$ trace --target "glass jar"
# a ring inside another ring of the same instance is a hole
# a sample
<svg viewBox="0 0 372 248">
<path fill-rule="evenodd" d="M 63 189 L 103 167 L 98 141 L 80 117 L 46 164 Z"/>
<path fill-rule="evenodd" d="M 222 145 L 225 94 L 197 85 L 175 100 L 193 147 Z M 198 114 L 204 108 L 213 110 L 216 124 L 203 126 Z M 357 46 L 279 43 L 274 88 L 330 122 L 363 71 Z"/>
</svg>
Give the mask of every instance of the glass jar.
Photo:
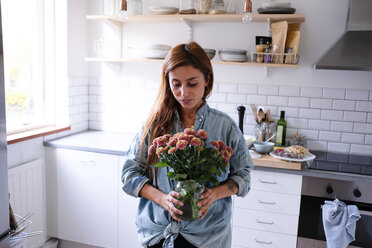
<svg viewBox="0 0 372 248">
<path fill-rule="evenodd" d="M 225 8 L 223 0 L 212 0 L 211 3 L 211 7 L 209 13 L 212 14 L 225 14 Z"/>
<path fill-rule="evenodd" d="M 197 206 L 197 204 L 200 200 L 200 196 L 204 191 L 205 187 L 197 182 L 193 180 L 184 180 L 186 181 L 182 181 L 178 182 L 177 187 L 176 185 L 175 191 L 179 193 L 181 195 L 178 199 L 184 203 L 184 205 L 182 206 L 175 206 L 182 211 L 183 211 L 183 215 L 175 215 L 179 218 L 183 220 L 190 221 L 200 219 L 201 215 L 197 212 L 201 209 Z"/>
<path fill-rule="evenodd" d="M 129 14 L 132 15 L 142 15 L 142 0 L 131 0 L 128 2 L 129 8 Z"/>
<path fill-rule="evenodd" d="M 211 1 L 213 0 L 199 0 L 198 3 L 197 13 L 200 14 L 208 14 L 211 7 Z"/>
<path fill-rule="evenodd" d="M 235 14 L 236 12 L 236 0 L 228 0 L 226 8 L 226 12 L 229 14 Z"/>
<path fill-rule="evenodd" d="M 196 0 L 180 0 L 179 7 L 179 14 L 195 14 L 197 13 L 196 8 Z"/>
</svg>

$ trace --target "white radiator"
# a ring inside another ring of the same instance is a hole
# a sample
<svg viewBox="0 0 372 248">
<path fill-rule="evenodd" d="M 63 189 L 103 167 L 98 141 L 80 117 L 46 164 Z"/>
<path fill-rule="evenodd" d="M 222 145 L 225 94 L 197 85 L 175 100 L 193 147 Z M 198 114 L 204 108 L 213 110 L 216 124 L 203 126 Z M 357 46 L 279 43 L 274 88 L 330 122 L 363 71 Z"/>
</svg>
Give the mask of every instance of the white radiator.
<svg viewBox="0 0 372 248">
<path fill-rule="evenodd" d="M 45 231 L 44 228 L 44 192 L 43 188 L 44 182 L 44 159 L 39 159 L 8 169 L 8 182 L 10 197 L 10 202 L 14 213 L 20 216 L 25 216 L 32 213 L 30 219 L 33 223 L 24 231 L 27 233 L 39 231 Z M 41 247 L 45 240 L 45 235 L 40 235 L 36 236 L 26 238 L 27 248 Z"/>
</svg>

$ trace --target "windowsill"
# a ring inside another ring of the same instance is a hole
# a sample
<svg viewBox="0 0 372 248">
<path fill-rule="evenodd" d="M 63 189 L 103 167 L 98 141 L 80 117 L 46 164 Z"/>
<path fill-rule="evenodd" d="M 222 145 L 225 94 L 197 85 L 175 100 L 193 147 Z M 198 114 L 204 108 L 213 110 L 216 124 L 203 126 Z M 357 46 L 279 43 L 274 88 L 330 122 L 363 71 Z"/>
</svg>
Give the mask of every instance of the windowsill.
<svg viewBox="0 0 372 248">
<path fill-rule="evenodd" d="M 7 143 L 8 145 L 23 141 L 28 140 L 35 138 L 49 135 L 54 134 L 60 132 L 66 131 L 71 129 L 71 126 L 47 126 L 49 127 L 45 127 L 28 131 L 22 132 L 16 134 L 12 134 L 7 136 Z"/>
</svg>

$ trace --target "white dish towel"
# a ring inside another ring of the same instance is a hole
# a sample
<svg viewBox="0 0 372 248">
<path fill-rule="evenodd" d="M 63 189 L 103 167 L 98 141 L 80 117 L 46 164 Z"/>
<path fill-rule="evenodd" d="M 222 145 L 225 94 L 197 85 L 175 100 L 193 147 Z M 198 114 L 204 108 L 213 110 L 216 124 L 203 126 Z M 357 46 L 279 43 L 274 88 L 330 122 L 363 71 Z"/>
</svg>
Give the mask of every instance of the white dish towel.
<svg viewBox="0 0 372 248">
<path fill-rule="evenodd" d="M 356 221 L 360 219 L 360 214 L 357 206 L 353 205 L 347 205 L 343 202 L 336 199 L 333 201 L 325 201 L 322 210 L 322 215 L 323 225 L 326 237 L 327 244 L 327 248 L 346 248 L 351 242 L 355 240 Z"/>
</svg>

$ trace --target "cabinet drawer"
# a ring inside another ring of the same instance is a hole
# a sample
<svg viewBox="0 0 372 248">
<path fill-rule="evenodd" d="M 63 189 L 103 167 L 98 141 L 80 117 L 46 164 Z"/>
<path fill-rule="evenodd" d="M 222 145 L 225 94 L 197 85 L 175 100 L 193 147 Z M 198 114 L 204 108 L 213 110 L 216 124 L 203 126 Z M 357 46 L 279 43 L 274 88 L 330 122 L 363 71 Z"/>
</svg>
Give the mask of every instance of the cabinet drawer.
<svg viewBox="0 0 372 248">
<path fill-rule="evenodd" d="M 279 213 L 299 216 L 300 203 L 301 195 L 292 195 L 288 194 L 276 193 L 261 191 L 252 189 L 245 198 L 239 197 L 235 197 L 234 206 L 235 207 L 250 209 L 263 211 L 270 212 Z"/>
<path fill-rule="evenodd" d="M 279 214 L 247 209 L 239 208 L 235 207 L 233 215 L 233 226 L 235 227 L 250 228 L 258 230 L 266 231 L 285 234 L 297 235 L 298 225 L 298 216 Z"/>
<path fill-rule="evenodd" d="M 260 190 L 272 192 L 292 194 L 296 195 L 300 195 L 301 193 L 302 179 L 302 175 L 295 175 L 282 173 L 278 173 L 262 171 L 252 171 L 251 176 L 251 188 L 256 190 Z"/>
<path fill-rule="evenodd" d="M 232 240 L 232 247 L 239 248 L 245 247 L 246 248 L 296 248 L 297 237 L 296 236 L 272 233 L 256 230 L 236 227 L 233 227 Z"/>
</svg>

